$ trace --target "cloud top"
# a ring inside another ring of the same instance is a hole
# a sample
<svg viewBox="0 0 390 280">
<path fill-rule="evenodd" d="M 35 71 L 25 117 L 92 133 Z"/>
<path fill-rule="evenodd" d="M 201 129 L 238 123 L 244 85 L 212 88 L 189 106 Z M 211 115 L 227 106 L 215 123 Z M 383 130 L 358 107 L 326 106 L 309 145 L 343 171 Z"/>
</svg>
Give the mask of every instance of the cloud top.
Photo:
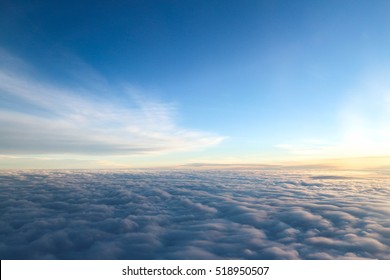
<svg viewBox="0 0 390 280">
<path fill-rule="evenodd" d="M 285 170 L 213 170 L 191 171 L 186 170 L 120 171 L 1 171 L 0 206 L 0 259 L 7 259 L 390 259 L 390 226 L 388 202 L 390 198 L 390 188 L 388 177 L 354 178 L 350 176 L 343 177 L 320 172 L 289 171 Z"/>
</svg>

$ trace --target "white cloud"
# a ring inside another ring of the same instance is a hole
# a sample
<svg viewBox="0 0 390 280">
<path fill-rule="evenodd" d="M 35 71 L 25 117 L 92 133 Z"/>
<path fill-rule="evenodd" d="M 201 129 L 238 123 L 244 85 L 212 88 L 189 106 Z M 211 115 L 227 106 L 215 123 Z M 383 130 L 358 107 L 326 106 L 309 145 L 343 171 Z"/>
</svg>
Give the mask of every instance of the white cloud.
<svg viewBox="0 0 390 280">
<path fill-rule="evenodd" d="M 23 154 L 27 155 L 44 154 L 130 155 L 192 150 L 206 147 L 217 144 L 222 141 L 223 137 L 210 133 L 183 128 L 176 125 L 174 117 L 175 111 L 174 105 L 146 99 L 140 95 L 125 99 L 106 97 L 102 94 L 95 94 L 89 90 L 83 89 L 68 89 L 50 84 L 37 81 L 19 71 L 12 71 L 7 67 L 1 67 L 0 72 L 0 88 L 2 103 L 0 110 L 0 154 L 8 155 Z M 2 61 L 19 61 L 2 53 Z"/>
<path fill-rule="evenodd" d="M 390 187 L 388 177 L 372 177 L 334 176 L 328 171 L 273 169 L 262 168 L 261 170 L 177 170 L 89 171 L 52 170 L 40 171 L 0 171 L 0 208 L 0 259 L 241 259 L 390 259 L 390 227 L 388 202 L 390 198 Z"/>
</svg>

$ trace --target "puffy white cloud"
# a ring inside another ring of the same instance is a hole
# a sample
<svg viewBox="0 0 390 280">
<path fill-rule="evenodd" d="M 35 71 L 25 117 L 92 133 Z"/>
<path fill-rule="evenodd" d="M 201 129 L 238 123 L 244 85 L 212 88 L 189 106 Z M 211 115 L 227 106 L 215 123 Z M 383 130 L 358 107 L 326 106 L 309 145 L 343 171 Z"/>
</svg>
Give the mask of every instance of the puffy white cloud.
<svg viewBox="0 0 390 280">
<path fill-rule="evenodd" d="M 280 169 L 244 170 L 191 170 L 75 171 L 1 171 L 0 202 L 0 259 L 264 259 L 390 259 L 390 226 L 388 202 L 390 198 L 390 184 L 386 176 L 368 177 L 339 176 L 328 172 Z"/>
</svg>

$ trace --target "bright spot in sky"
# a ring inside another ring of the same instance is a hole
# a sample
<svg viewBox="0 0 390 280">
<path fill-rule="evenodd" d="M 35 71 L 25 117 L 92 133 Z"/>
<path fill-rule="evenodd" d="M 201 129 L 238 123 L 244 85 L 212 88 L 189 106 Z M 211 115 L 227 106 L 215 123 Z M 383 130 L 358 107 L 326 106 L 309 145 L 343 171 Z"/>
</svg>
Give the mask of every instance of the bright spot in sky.
<svg viewBox="0 0 390 280">
<path fill-rule="evenodd" d="M 0 259 L 379 259 L 390 259 L 390 173 L 390 29 L 389 22 L 390 1 L 293 1 L 289 0 L 227 1 L 114 1 L 60 0 L 54 1 L 0 0 Z"/>
<path fill-rule="evenodd" d="M 389 55 L 388 1 L 376 1 L 374 5 L 368 1 L 326 1 L 319 3 L 311 1 L 248 1 L 226 4 L 219 1 L 178 1 L 174 3 L 126 1 L 115 4 L 101 3 L 91 6 L 88 1 L 43 1 L 39 6 L 25 2 L 2 1 L 0 7 L 0 168 L 109 168 L 173 166 L 196 163 L 228 163 L 253 164 L 297 162 L 304 163 L 367 157 L 390 157 Z M 381 159 L 376 165 L 383 168 Z"/>
</svg>

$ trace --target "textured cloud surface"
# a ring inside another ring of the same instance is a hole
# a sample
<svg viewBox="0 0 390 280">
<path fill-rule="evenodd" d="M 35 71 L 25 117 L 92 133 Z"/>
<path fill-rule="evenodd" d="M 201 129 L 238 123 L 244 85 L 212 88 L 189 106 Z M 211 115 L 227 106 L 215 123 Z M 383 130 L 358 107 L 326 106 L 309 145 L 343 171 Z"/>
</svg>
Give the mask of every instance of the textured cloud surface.
<svg viewBox="0 0 390 280">
<path fill-rule="evenodd" d="M 276 170 L 231 170 L 205 171 L 165 170 L 155 171 L 0 171 L 0 259 L 218 259 L 222 258 L 243 259 L 390 259 L 390 187 L 388 177 L 367 177 L 337 176 L 330 173 Z"/>
</svg>

